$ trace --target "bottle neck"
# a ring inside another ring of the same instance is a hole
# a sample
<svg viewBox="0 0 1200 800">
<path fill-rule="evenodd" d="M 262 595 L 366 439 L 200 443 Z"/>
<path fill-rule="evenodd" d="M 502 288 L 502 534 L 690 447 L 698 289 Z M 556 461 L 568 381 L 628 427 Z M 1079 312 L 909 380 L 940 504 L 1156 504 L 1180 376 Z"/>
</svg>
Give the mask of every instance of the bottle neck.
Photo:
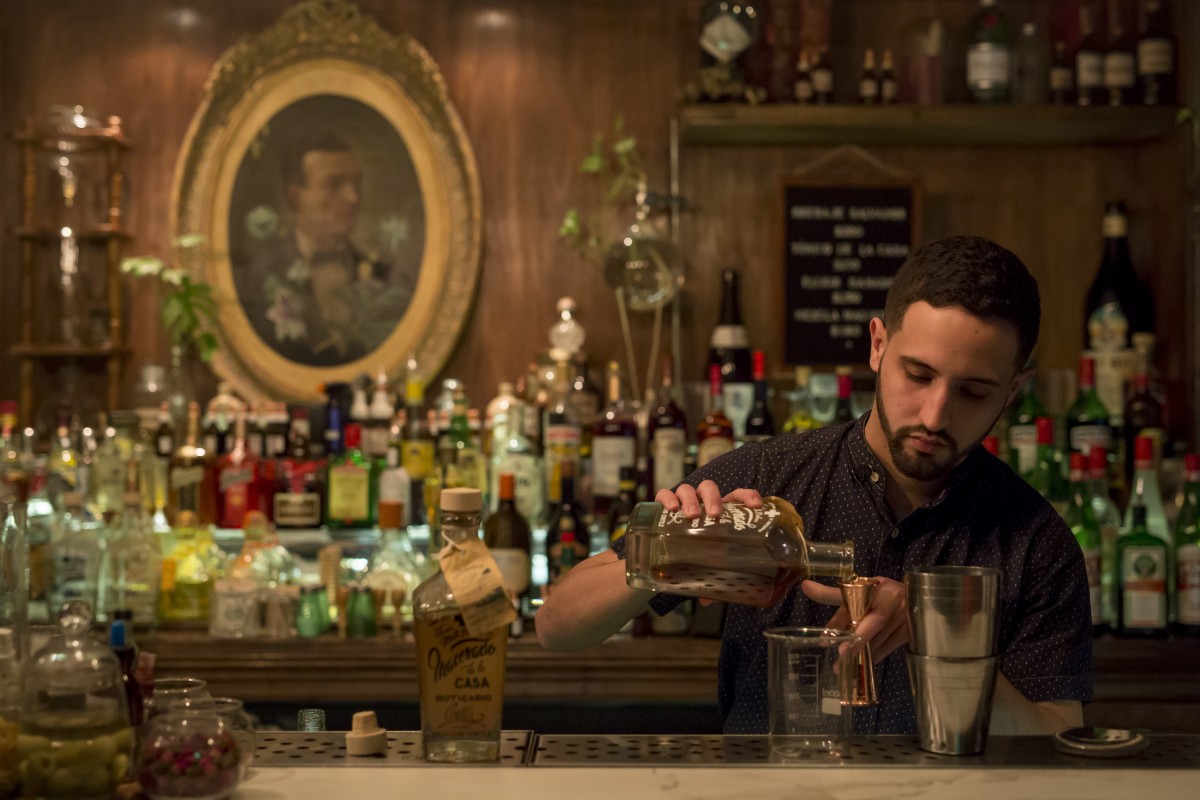
<svg viewBox="0 0 1200 800">
<path fill-rule="evenodd" d="M 739 288 L 738 274 L 730 269 L 724 276 L 720 325 L 725 326 L 739 326 L 743 325 L 740 311 Z"/>
</svg>

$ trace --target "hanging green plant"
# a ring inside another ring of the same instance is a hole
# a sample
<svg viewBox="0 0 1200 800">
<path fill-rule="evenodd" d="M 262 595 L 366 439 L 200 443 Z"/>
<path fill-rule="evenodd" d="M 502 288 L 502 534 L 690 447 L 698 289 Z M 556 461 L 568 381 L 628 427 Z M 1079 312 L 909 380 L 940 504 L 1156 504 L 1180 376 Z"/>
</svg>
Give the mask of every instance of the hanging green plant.
<svg viewBox="0 0 1200 800">
<path fill-rule="evenodd" d="M 596 176 L 601 194 L 596 209 L 585 218 L 577 208 L 571 208 L 566 212 L 558 233 L 577 252 L 589 260 L 603 257 L 615 234 L 620 230 L 617 212 L 621 207 L 627 205 L 645 179 L 645 173 L 635 137 L 625 134 L 623 116 L 619 115 L 614 120 L 611 143 L 605 133 L 594 134 L 591 151 L 581 162 L 579 169 L 581 173 Z"/>
<path fill-rule="evenodd" d="M 213 287 L 192 277 L 195 272 L 192 268 L 202 252 L 204 236 L 190 234 L 171 240 L 177 266 L 168 267 L 161 258 L 150 256 L 137 256 L 124 259 L 121 265 L 121 271 L 134 277 L 158 280 L 164 291 L 161 308 L 161 321 L 173 344 L 192 350 L 205 362 L 210 362 L 219 345 L 216 333 L 217 302 Z"/>
</svg>

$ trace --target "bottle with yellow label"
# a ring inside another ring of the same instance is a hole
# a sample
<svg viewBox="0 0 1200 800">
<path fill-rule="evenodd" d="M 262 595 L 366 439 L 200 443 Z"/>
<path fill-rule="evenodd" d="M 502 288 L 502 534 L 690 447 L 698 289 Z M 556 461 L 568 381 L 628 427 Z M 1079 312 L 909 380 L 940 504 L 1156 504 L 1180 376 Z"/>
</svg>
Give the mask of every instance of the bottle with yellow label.
<svg viewBox="0 0 1200 800">
<path fill-rule="evenodd" d="M 327 476 L 326 524 L 331 528 L 372 528 L 375 522 L 377 483 L 375 479 L 373 463 L 360 451 L 361 437 L 361 425 L 354 423 L 346 424 L 344 432 L 345 451 L 330 461 Z"/>
</svg>

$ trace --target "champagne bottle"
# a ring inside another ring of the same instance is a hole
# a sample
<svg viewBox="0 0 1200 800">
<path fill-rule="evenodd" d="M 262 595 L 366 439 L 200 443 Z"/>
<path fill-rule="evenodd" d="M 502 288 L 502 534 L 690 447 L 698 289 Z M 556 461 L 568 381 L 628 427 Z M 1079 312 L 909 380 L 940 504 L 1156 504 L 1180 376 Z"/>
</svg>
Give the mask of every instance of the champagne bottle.
<svg viewBox="0 0 1200 800">
<path fill-rule="evenodd" d="M 1175 43 L 1170 28 L 1170 16 L 1165 0 L 1145 0 L 1143 24 L 1136 45 L 1137 74 L 1141 101 L 1145 106 L 1170 105 L 1176 101 Z"/>
</svg>

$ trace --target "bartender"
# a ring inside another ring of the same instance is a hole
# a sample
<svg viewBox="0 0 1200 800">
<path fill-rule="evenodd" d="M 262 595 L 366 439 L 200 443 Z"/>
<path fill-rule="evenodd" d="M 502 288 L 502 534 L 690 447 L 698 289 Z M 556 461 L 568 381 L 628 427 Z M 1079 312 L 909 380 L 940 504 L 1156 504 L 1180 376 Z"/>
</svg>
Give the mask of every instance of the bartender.
<svg viewBox="0 0 1200 800">
<path fill-rule="evenodd" d="M 699 469 L 674 490 L 659 491 L 656 501 L 691 518 L 719 515 L 723 500 L 759 506 L 764 495 L 780 496 L 797 507 L 811 541 L 854 542 L 856 573 L 881 578 L 872 605 L 856 628 L 875 656 L 879 704 L 855 711 L 856 734 L 915 733 L 916 717 L 902 650 L 909 640 L 903 575 L 907 570 L 939 564 L 995 567 L 1003 573 L 999 610 L 998 674 L 990 729 L 993 734 L 1042 734 L 1082 724 L 1082 705 L 1092 693 L 1092 641 L 1088 581 L 1081 551 L 1060 515 L 1033 489 L 979 445 L 1033 372 L 1025 366 L 1036 342 L 1041 318 L 1037 282 L 1013 253 L 982 237 L 954 236 L 930 242 L 908 258 L 891 283 L 882 317 L 870 321 L 870 366 L 877 376 L 873 408 L 856 421 L 743 446 Z M 850 627 L 837 587 L 806 579 L 773 608 L 728 606 L 718 670 L 718 700 L 726 734 L 764 733 L 768 727 L 766 629 L 782 626 Z M 684 599 L 627 586 L 622 539 L 611 549 L 576 566 L 536 614 L 538 641 L 551 650 L 572 650 L 600 643 L 647 607 L 662 615 Z"/>
</svg>

